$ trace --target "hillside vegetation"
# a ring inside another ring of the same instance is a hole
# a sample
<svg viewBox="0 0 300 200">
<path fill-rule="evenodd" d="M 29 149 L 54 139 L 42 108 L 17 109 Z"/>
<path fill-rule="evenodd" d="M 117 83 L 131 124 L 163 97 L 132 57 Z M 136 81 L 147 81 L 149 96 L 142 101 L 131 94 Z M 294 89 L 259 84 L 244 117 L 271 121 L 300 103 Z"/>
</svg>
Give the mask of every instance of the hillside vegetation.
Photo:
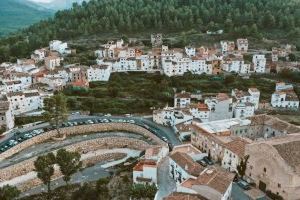
<svg viewBox="0 0 300 200">
<path fill-rule="evenodd" d="M 38 22 L 42 19 L 44 19 L 51 16 L 52 12 L 45 10 L 40 10 L 38 9 L 25 4 L 26 3 L 21 3 L 21 1 L 15 0 L 1 0 L 0 3 L 0 37 L 8 34 L 9 33 L 14 32 L 21 28 L 24 28 L 34 23 Z"/>
<path fill-rule="evenodd" d="M 107 33 L 116 33 L 120 34 L 160 32 L 180 32 L 193 30 L 197 32 L 205 32 L 208 30 L 214 30 L 223 29 L 230 37 L 252 37 L 260 39 L 264 36 L 270 39 L 283 39 L 293 43 L 300 47 L 300 5 L 298 0 L 200 0 L 95 0 L 91 0 L 89 3 L 83 2 L 82 6 L 76 5 L 70 10 L 58 11 L 52 19 L 40 22 L 31 26 L 16 36 L 0 41 L 0 62 L 22 56 L 28 56 L 28 52 L 36 48 L 47 45 L 48 41 L 52 39 L 58 39 L 67 40 L 79 37 Z M 28 36 L 25 41 L 24 36 Z"/>
</svg>

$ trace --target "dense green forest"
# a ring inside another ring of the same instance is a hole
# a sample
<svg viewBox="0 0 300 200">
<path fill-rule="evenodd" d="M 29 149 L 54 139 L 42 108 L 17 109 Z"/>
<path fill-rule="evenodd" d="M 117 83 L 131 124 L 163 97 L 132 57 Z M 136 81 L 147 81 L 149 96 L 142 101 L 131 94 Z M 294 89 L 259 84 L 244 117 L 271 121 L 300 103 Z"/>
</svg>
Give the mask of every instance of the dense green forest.
<svg viewBox="0 0 300 200">
<path fill-rule="evenodd" d="M 7 35 L 9 33 L 14 32 L 21 28 L 27 27 L 27 26 L 38 22 L 42 19 L 48 18 L 48 17 L 52 16 L 53 12 L 48 10 L 37 7 L 31 6 L 23 0 L 0 0 L 0 37 L 3 36 Z"/>
<path fill-rule="evenodd" d="M 177 32 L 193 30 L 203 32 L 210 30 L 224 29 L 224 32 L 235 37 L 244 36 L 259 38 L 266 37 L 273 39 L 288 39 L 299 47 L 300 45 L 300 4 L 298 0 L 193 0 L 91 0 L 89 3 L 83 2 L 82 7 L 75 3 L 71 10 L 58 11 L 52 19 L 46 20 L 33 25 L 16 35 L 0 41 L 0 62 L 18 57 L 28 56 L 29 52 L 36 48 L 47 45 L 49 40 L 54 39 L 58 39 L 67 40 L 86 35 L 92 35 L 104 33 L 115 33 L 126 34 L 136 32 Z"/>
</svg>

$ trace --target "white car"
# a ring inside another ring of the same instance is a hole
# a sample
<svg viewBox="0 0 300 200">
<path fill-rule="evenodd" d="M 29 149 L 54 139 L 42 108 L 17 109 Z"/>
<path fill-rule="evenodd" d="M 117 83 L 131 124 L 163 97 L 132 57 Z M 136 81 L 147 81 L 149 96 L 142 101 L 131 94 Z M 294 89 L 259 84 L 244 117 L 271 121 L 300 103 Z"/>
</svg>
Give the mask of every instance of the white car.
<svg viewBox="0 0 300 200">
<path fill-rule="evenodd" d="M 168 142 L 168 139 L 167 138 L 163 136 L 162 139 L 163 141 Z"/>
</svg>

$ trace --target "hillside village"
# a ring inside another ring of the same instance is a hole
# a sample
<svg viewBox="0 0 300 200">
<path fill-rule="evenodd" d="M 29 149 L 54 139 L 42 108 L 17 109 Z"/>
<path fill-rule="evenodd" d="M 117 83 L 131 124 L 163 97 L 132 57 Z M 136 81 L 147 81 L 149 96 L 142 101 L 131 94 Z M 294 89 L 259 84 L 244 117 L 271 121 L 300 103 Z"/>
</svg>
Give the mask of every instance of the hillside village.
<svg viewBox="0 0 300 200">
<path fill-rule="evenodd" d="M 234 181 L 241 187 L 242 198 L 255 199 L 266 199 L 266 194 L 277 199 L 287 199 L 296 200 L 300 195 L 299 156 L 300 127 L 266 114 L 257 114 L 265 105 L 260 101 L 261 93 L 258 88 L 251 87 L 244 91 L 236 88 L 229 93 L 206 93 L 202 92 L 192 93 L 184 90 L 175 92 L 172 105 L 153 109 L 152 118 L 154 123 L 171 128 L 183 144 L 171 146 L 167 138 L 162 138 L 170 147 L 160 145 L 146 149 L 143 156 L 133 168 L 132 181 L 136 184 L 154 184 L 160 187 L 159 176 L 162 164 L 167 158 L 166 175 L 171 180 L 162 184 L 173 184 L 172 193 L 162 198 L 166 200 L 187 199 L 239 199 L 239 193 L 235 190 Z M 3 132 L 12 130 L 15 126 L 14 117 L 21 116 L 40 115 L 43 111 L 43 103 L 45 99 L 69 86 L 87 88 L 94 81 L 109 82 L 112 73 L 127 72 L 133 72 L 156 73 L 160 76 L 181 76 L 187 73 L 200 75 L 205 74 L 209 75 L 236 74 L 246 79 L 253 74 L 264 74 L 275 73 L 287 68 L 294 71 L 299 71 L 299 64 L 288 59 L 294 47 L 290 45 L 285 45 L 280 48 L 274 47 L 271 52 L 250 49 L 249 41 L 245 38 L 239 38 L 235 41 L 222 41 L 214 47 L 202 47 L 187 46 L 183 48 L 170 48 L 163 44 L 163 34 L 151 34 L 151 40 L 152 48 L 147 48 L 125 43 L 122 39 L 101 44 L 94 53 L 96 58 L 96 65 L 86 66 L 79 64 L 64 64 L 64 59 L 70 55 L 76 55 L 76 49 L 72 49 L 66 42 L 55 40 L 49 42 L 49 46 L 33 51 L 30 59 L 18 59 L 16 63 L 1 63 L 0 68 L 1 81 L 0 86 L 0 107 L 1 111 L 0 122 Z M 273 110 L 299 111 L 299 99 L 292 84 L 281 82 L 277 82 L 269 103 Z M 244 167 L 243 162 L 247 163 Z"/>
</svg>

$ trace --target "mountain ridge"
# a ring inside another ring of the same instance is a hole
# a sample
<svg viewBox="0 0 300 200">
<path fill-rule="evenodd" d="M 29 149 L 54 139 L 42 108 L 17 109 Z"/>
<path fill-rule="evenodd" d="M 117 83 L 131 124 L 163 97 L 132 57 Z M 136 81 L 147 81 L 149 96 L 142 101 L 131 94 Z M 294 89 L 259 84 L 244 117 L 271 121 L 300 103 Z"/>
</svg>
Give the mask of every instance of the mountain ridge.
<svg viewBox="0 0 300 200">
<path fill-rule="evenodd" d="M 43 19 L 45 19 L 53 15 L 54 11 L 51 11 L 47 9 L 37 6 L 39 5 L 28 4 L 27 2 L 20 0 L 1 0 L 0 3 L 0 37 L 19 30 L 37 22 L 38 22 Z"/>
</svg>

